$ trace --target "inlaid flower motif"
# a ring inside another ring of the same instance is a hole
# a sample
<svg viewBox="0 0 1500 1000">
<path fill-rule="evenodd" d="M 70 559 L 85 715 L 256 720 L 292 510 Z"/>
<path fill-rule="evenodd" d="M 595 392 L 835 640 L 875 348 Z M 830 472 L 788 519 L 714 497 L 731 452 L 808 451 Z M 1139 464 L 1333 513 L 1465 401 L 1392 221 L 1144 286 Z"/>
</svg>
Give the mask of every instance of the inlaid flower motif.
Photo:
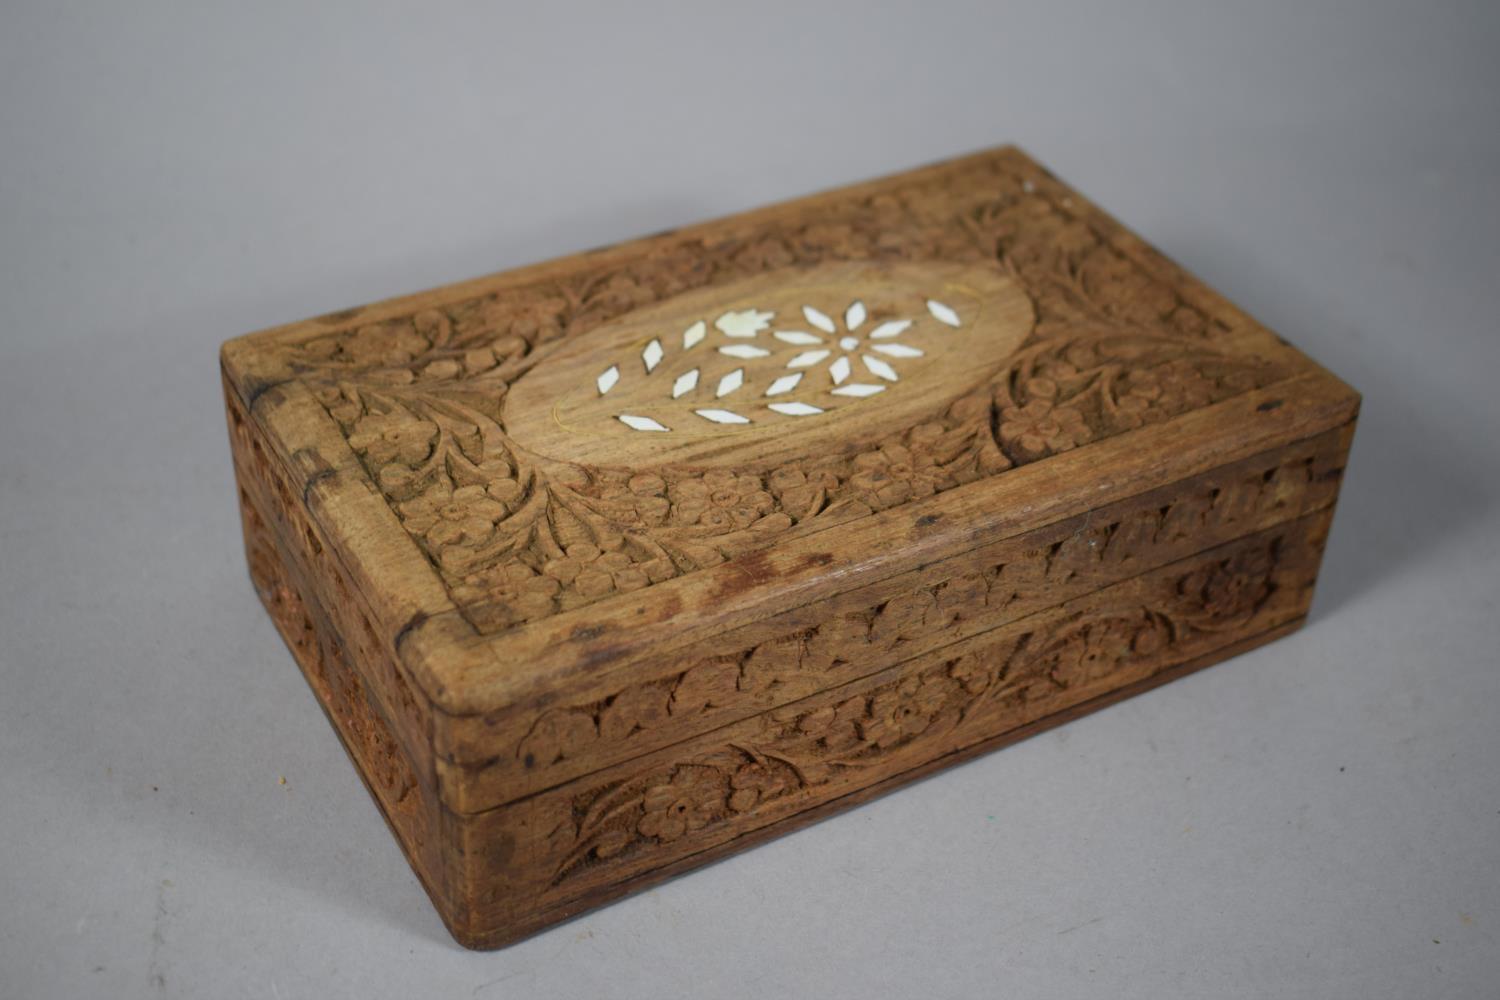
<svg viewBox="0 0 1500 1000">
<path fill-rule="evenodd" d="M 675 356 L 702 357 L 711 329 L 727 341 L 711 348 L 713 352 L 746 364 L 713 376 L 701 363 L 678 369 L 663 387 L 671 400 L 692 399 L 691 413 L 703 421 L 728 427 L 755 423 L 767 411 L 780 417 L 806 417 L 827 413 L 827 403 L 788 398 L 794 391 L 804 395 L 811 384 L 805 379 L 811 370 L 826 365 L 829 394 L 857 398 L 873 397 L 901 379 L 895 365 L 902 360 L 924 357 L 924 350 L 897 340 L 914 322 L 909 319 L 889 319 L 864 329 L 871 316 L 862 300 L 855 300 L 842 312 L 841 323 L 811 304 L 800 307 L 808 329 L 775 329 L 770 337 L 796 349 L 780 374 L 758 385 L 756 366 L 769 364 L 778 346 L 760 338 L 775 318 L 774 311 L 751 308 L 725 311 L 710 324 L 704 319 L 695 320 L 679 335 L 654 336 L 638 349 L 638 358 L 610 364 L 594 374 L 594 390 L 600 398 L 618 392 L 623 381 L 639 372 L 648 378 L 672 366 Z M 635 432 L 668 433 L 674 429 L 670 416 L 650 414 L 650 404 L 615 413 L 614 418 Z M 964 325 L 955 308 L 929 298 L 926 311 L 939 323 L 956 329 Z M 761 396 L 752 405 L 750 396 Z"/>
<path fill-rule="evenodd" d="M 646 790 L 642 799 L 644 814 L 636 827 L 641 834 L 665 842 L 674 841 L 686 833 L 700 829 L 720 816 L 724 803 L 724 792 L 718 772 L 709 766 L 685 765 L 676 769 L 669 780 L 653 785 Z"/>
<path fill-rule="evenodd" d="M 889 359 L 895 360 L 922 357 L 924 352 L 918 348 L 900 343 L 895 339 L 913 325 L 911 320 L 899 319 L 882 322 L 866 332 L 861 332 L 869 316 L 862 300 L 855 300 L 842 313 L 843 328 L 830 316 L 810 305 L 802 306 L 802 316 L 818 333 L 801 330 L 777 330 L 772 335 L 785 343 L 807 348 L 789 360 L 786 367 L 794 370 L 814 367 L 826 361 L 834 396 L 866 397 L 883 392 L 886 383 L 899 381 L 899 375 Z M 801 374 L 792 374 L 776 379 L 767 395 L 791 391 L 801 379 Z M 878 381 L 866 381 L 871 376 Z"/>
</svg>

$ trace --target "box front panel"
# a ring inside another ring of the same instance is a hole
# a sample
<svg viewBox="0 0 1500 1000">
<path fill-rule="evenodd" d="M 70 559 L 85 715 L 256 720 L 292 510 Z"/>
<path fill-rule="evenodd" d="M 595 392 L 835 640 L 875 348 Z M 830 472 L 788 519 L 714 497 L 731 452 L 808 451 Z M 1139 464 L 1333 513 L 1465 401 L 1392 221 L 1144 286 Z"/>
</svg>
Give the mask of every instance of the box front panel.
<svg viewBox="0 0 1500 1000">
<path fill-rule="evenodd" d="M 1257 530 L 1333 505 L 1351 432 L 1347 427 L 1005 540 L 979 547 L 957 558 L 838 595 L 663 655 L 626 664 L 555 693 L 549 706 L 448 722 L 459 742 L 444 749 L 447 757 L 478 759 L 476 764 L 437 762 L 446 801 L 460 812 L 477 811 L 509 801 L 863 676 Z"/>
<path fill-rule="evenodd" d="M 802 815 L 926 769 L 943 758 L 1077 708 L 1191 661 L 1200 666 L 1254 638 L 1284 630 L 1306 614 L 1331 512 L 1325 509 L 914 658 L 868 677 L 571 782 L 514 804 L 459 820 L 467 864 L 459 921 L 467 943 L 492 946 L 652 881 L 797 826 Z"/>
</svg>

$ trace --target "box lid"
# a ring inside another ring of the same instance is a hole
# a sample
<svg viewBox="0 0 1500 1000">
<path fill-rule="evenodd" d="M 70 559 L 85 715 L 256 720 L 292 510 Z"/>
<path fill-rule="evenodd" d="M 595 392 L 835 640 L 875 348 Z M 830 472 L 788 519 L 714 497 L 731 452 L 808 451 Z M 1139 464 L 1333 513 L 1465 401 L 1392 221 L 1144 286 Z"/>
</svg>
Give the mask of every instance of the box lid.
<svg viewBox="0 0 1500 1000">
<path fill-rule="evenodd" d="M 440 710 L 465 716 L 541 699 L 577 673 L 619 670 L 644 657 L 1117 500 L 1348 421 L 1358 405 L 1355 392 L 1171 264 L 1014 148 L 1003 148 L 734 217 L 242 337 L 223 347 L 225 379 L 258 420 L 341 559 L 378 610 L 378 627 Z"/>
</svg>

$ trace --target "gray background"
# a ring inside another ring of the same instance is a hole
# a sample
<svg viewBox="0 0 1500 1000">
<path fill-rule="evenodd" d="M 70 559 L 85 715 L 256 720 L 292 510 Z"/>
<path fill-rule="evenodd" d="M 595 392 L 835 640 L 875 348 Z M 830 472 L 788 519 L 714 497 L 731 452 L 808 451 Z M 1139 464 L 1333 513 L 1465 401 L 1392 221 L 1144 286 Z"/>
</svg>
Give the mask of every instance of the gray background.
<svg viewBox="0 0 1500 1000">
<path fill-rule="evenodd" d="M 4 4 L 0 28 L 0 995 L 11 996 L 939 997 L 1500 996 L 1500 630 L 1497 624 L 1500 246 L 1500 21 L 1494 3 L 1139 3 L 659 7 L 283 5 Z M 466 954 L 448 939 L 256 599 L 242 563 L 215 364 L 218 342 L 240 332 L 725 213 L 1008 140 L 1018 141 L 1138 231 L 1367 393 L 1364 414 L 1311 625 L 1293 637 L 493 954 Z"/>
</svg>

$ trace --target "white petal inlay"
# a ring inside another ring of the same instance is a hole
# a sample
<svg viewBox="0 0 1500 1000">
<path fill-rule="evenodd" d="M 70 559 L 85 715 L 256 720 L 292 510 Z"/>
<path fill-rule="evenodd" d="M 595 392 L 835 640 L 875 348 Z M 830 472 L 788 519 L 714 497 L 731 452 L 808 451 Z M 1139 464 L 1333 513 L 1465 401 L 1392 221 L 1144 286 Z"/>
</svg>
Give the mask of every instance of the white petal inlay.
<svg viewBox="0 0 1500 1000">
<path fill-rule="evenodd" d="M 768 356 L 771 352 L 764 349 L 745 344 L 738 344 L 718 348 L 718 352 L 725 355 L 741 359 L 754 359 Z"/>
<path fill-rule="evenodd" d="M 729 372 L 712 383 L 718 400 L 759 384 L 756 363 L 773 356 L 779 345 L 760 346 L 751 339 L 766 330 L 775 341 L 800 348 L 784 365 L 792 371 L 770 380 L 764 390 L 764 407 L 772 413 L 793 417 L 812 416 L 829 412 L 824 407 L 799 400 L 769 400 L 792 393 L 804 382 L 804 369 L 827 363 L 832 395 L 849 398 L 872 397 L 900 380 L 900 373 L 888 359 L 924 358 L 924 349 L 894 341 L 914 325 L 911 319 L 892 319 L 876 322 L 871 329 L 858 334 L 872 319 L 863 299 L 853 299 L 837 318 L 808 304 L 799 307 L 808 327 L 801 329 L 770 330 L 775 312 L 753 308 L 727 310 L 715 319 L 695 321 L 681 332 L 684 352 L 706 342 L 710 328 L 742 342 L 712 346 L 718 353 L 750 363 Z M 670 393 L 673 400 L 689 396 L 704 387 L 704 370 L 700 365 L 673 377 Z M 716 424 L 742 425 L 754 422 L 743 412 L 709 407 L 692 411 L 703 419 Z M 940 300 L 925 299 L 925 307 L 933 319 L 954 329 L 964 324 L 957 310 Z M 659 368 L 668 356 L 661 338 L 651 338 L 639 353 L 647 375 Z M 617 413 L 615 417 L 633 431 L 667 432 L 672 429 L 651 416 Z M 616 363 L 595 376 L 600 397 L 615 389 L 622 378 L 622 368 Z M 875 382 L 854 381 L 857 366 L 876 378 Z M 890 307 L 877 304 L 877 313 Z"/>
<path fill-rule="evenodd" d="M 750 423 L 749 419 L 735 412 L 721 409 L 703 409 L 693 411 L 699 416 L 716 423 L 727 424 L 741 424 Z"/>
<path fill-rule="evenodd" d="M 739 389 L 744 383 L 744 369 L 736 369 L 721 378 L 718 384 L 715 395 L 720 398 Z"/>
<path fill-rule="evenodd" d="M 880 324 L 868 335 L 873 339 L 888 339 L 898 336 L 911 325 L 911 320 L 893 320 Z"/>
<path fill-rule="evenodd" d="M 870 372 L 887 381 L 898 381 L 899 377 L 895 370 L 886 362 L 870 355 L 863 355 L 862 360 L 865 366 Z"/>
<path fill-rule="evenodd" d="M 699 378 L 699 369 L 695 368 L 677 377 L 673 384 L 672 398 L 678 398 L 696 388 Z"/>
<path fill-rule="evenodd" d="M 883 392 L 885 387 L 881 385 L 857 383 L 851 383 L 831 390 L 834 395 L 857 397 L 867 397 Z"/>
<path fill-rule="evenodd" d="M 848 356 L 841 356 L 829 366 L 829 371 L 832 378 L 836 384 L 844 382 L 851 375 L 851 365 Z"/>
<path fill-rule="evenodd" d="M 737 338 L 746 338 L 754 336 L 768 325 L 773 313 L 768 311 L 762 312 L 752 309 L 726 312 L 715 321 L 715 327 L 727 336 Z"/>
<path fill-rule="evenodd" d="M 951 327 L 958 328 L 961 324 L 959 316 L 952 308 L 941 302 L 929 299 L 926 304 L 930 314 L 940 322 Z"/>
<path fill-rule="evenodd" d="M 803 377 L 803 373 L 799 372 L 793 374 L 781 376 L 772 382 L 766 391 L 765 396 L 771 396 L 780 395 L 790 391 L 798 384 Z"/>
<path fill-rule="evenodd" d="M 827 333 L 834 333 L 836 328 L 832 319 L 822 312 L 810 306 L 802 306 L 802 312 L 808 322 Z"/>
<path fill-rule="evenodd" d="M 824 410 L 806 403 L 793 401 L 794 402 L 776 403 L 768 404 L 768 408 L 778 413 L 794 416 L 816 415 L 825 412 Z"/>
<path fill-rule="evenodd" d="M 847 329 L 852 332 L 862 325 L 867 315 L 865 305 L 859 300 L 855 300 L 847 309 L 845 315 L 845 324 Z"/>
<path fill-rule="evenodd" d="M 828 357 L 830 352 L 826 350 L 815 350 L 798 354 L 787 363 L 787 368 L 796 368 L 807 367 L 817 363 Z"/>
<path fill-rule="evenodd" d="M 619 414 L 618 419 L 634 430 L 664 432 L 671 429 L 648 417 L 624 414 Z"/>
</svg>

